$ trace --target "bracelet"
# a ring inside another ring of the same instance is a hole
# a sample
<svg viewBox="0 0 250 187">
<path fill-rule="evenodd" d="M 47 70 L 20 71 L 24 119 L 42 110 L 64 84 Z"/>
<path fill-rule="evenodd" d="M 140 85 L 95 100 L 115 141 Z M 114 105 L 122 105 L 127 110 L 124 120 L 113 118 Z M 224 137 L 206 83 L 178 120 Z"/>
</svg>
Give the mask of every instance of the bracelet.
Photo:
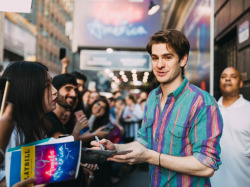
<svg viewBox="0 0 250 187">
<path fill-rule="evenodd" d="M 161 153 L 159 153 L 159 167 L 161 167 L 160 159 Z"/>
<path fill-rule="evenodd" d="M 5 158 L 5 154 L 3 150 L 1 149 L 0 148 L 0 152 L 3 157 L 3 160 Z"/>
</svg>

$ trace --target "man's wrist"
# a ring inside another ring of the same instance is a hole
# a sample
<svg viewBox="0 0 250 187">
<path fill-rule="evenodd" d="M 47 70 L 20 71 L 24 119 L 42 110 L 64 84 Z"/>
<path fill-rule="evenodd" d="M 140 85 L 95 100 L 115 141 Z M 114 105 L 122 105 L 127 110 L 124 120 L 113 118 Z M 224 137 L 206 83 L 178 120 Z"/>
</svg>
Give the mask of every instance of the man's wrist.
<svg viewBox="0 0 250 187">
<path fill-rule="evenodd" d="M 159 163 L 159 153 L 155 151 L 151 150 L 148 149 L 147 157 L 146 161 L 148 161 L 146 162 L 153 165 L 157 165 L 158 167 Z"/>
</svg>

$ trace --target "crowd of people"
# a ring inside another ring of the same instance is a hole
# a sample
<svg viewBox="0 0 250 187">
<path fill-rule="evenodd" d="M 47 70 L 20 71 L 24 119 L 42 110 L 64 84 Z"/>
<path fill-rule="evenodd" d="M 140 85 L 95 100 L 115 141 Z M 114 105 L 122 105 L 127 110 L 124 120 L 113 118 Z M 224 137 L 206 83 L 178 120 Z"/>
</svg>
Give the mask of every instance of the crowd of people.
<svg viewBox="0 0 250 187">
<path fill-rule="evenodd" d="M 123 142 L 127 133 L 124 128 L 127 119 L 130 118 L 130 123 L 135 122 L 137 126 L 133 131 L 133 136 L 129 136 L 134 140 L 142 118 L 142 110 L 141 105 L 137 104 L 136 96 L 130 92 L 128 97 L 123 97 L 123 93 L 119 91 L 115 92 L 113 98 L 107 98 L 103 96 L 97 91 L 87 90 L 84 85 L 87 79 L 81 72 L 64 73 L 54 76 L 53 78 L 49 75 L 47 67 L 40 63 L 36 62 L 14 62 L 8 66 L 2 75 L 1 80 L 7 78 L 11 80 L 11 84 L 8 96 L 9 103 L 1 120 L 4 129 L 8 125 L 7 131 L 1 131 L 3 140 L 0 145 L 3 150 L 50 137 L 58 138 L 62 135 L 72 135 L 75 140 L 81 140 L 84 147 L 90 147 L 90 143 L 97 136 L 101 139 L 105 138 L 109 139 L 115 143 Z M 80 169 L 77 180 L 47 185 L 48 186 L 67 186 L 71 185 L 78 186 L 99 186 L 98 182 L 101 181 L 101 186 L 110 186 L 112 182 L 112 164 L 99 164 L 99 170 L 95 171 L 97 166 L 83 165 Z M 0 177 L 1 185 L 5 184 L 5 171 L 3 162 L 0 172 Z M 1 159 L 1 163 L 5 158 L 2 152 Z M 123 115 L 125 109 L 129 115 Z M 105 170 L 106 175 L 100 174 Z M 139 115 L 135 109 L 140 111 Z M 131 103 L 130 97 L 133 99 Z M 111 99 L 114 101 L 112 105 Z M 90 166 L 93 170 L 89 170 Z"/>
<path fill-rule="evenodd" d="M 5 171 L 4 166 L 5 150 L 14 147 L 50 137 L 58 138 L 62 135 L 72 135 L 75 140 L 81 140 L 84 147 L 90 148 L 94 146 L 97 150 L 101 143 L 106 149 L 119 151 L 132 150 L 132 152 L 125 155 L 117 155 L 98 165 L 94 164 L 82 163 L 76 180 L 49 184 L 45 186 L 74 186 L 109 187 L 113 182 L 117 182 L 127 169 L 126 164 L 145 163 L 149 164 L 151 186 L 211 186 L 236 186 L 240 183 L 242 187 L 250 185 L 250 174 L 249 170 L 250 162 L 250 128 L 249 121 L 250 104 L 239 94 L 239 90 L 243 83 L 240 74 L 236 69 L 231 67 L 224 70 L 221 75 L 221 85 L 222 97 L 218 102 L 206 92 L 189 83 L 182 70 L 188 61 L 189 47 L 189 42 L 181 32 L 174 30 L 158 31 L 150 40 L 146 48 L 152 59 L 153 72 L 160 85 L 149 93 L 143 91 L 138 95 L 116 91 L 111 98 L 107 98 L 95 90 L 87 90 L 85 86 L 87 77 L 80 72 L 67 72 L 68 62 L 67 58 L 62 59 L 62 73 L 51 78 L 46 66 L 37 62 L 15 62 L 9 65 L 3 73 L 1 79 L 7 78 L 11 80 L 7 106 L 0 120 L 0 157 L 1 161 L 0 180 L 0 186 L 5 186 Z M 15 184 L 16 187 L 21 187 L 34 182 L 37 178 L 31 178 Z M 100 142 L 95 141 L 95 136 L 101 138 Z M 215 173 L 213 177 L 210 183 L 210 177 Z M 225 177 L 229 181 L 224 181 Z"/>
</svg>

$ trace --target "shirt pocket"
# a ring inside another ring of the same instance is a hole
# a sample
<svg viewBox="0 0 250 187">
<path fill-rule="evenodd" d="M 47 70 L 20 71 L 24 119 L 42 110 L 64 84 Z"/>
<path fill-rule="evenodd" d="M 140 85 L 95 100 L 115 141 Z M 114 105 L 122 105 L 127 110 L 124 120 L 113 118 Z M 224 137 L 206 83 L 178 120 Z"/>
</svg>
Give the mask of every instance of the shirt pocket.
<svg viewBox="0 0 250 187">
<path fill-rule="evenodd" d="M 188 136 L 189 132 L 189 128 L 183 126 L 176 124 L 177 125 L 171 124 L 170 123 L 168 129 L 170 137 L 169 143 L 170 141 L 170 147 L 172 147 L 172 153 L 175 154 L 179 155 L 181 153 L 182 149 L 186 147 L 186 145 L 190 143 L 190 141 Z"/>
<path fill-rule="evenodd" d="M 154 119 L 152 118 L 150 118 L 146 120 L 145 124 L 146 128 L 148 128 L 152 127 L 153 123 L 154 123 Z"/>
</svg>

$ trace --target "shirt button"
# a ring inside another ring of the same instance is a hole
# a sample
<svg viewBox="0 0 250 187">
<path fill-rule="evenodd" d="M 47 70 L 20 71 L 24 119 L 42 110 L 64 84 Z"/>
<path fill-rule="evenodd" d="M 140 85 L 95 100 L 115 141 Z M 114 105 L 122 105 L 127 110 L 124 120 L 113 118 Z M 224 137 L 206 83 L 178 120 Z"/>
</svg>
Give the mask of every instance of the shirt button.
<svg viewBox="0 0 250 187">
<path fill-rule="evenodd" d="M 159 142 L 159 138 L 157 138 L 157 142 Z"/>
</svg>

